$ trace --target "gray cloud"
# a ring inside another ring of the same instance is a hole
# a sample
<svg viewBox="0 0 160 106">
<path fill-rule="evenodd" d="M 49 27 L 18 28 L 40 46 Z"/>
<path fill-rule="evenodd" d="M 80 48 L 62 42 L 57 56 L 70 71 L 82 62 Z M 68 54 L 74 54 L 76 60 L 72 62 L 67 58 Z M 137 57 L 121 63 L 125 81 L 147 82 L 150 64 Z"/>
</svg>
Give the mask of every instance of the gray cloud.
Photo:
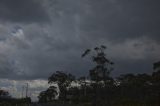
<svg viewBox="0 0 160 106">
<path fill-rule="evenodd" d="M 83 59 L 80 57 L 82 52 L 87 48 L 91 48 L 104 43 L 108 48 L 107 52 L 109 56 L 116 63 L 115 66 L 114 76 L 118 75 L 125 72 L 131 72 L 135 73 L 142 72 L 150 72 L 152 66 L 152 62 L 156 61 L 160 59 L 159 54 L 159 29 L 159 13 L 159 8 L 156 1 L 154 2 L 148 0 L 144 2 L 140 1 L 133 1 L 103 0 L 98 1 L 96 0 L 81 0 L 83 1 L 73 0 L 62 1 L 56 0 L 48 0 L 41 2 L 31 0 L 26 3 L 21 3 L 14 9 L 11 8 L 18 5 L 8 1 L 2 1 L 1 5 L 5 5 L 0 10 L 7 14 L 4 11 L 8 9 L 11 14 L 2 16 L 1 20 L 6 20 L 7 22 L 0 25 L 0 50 L 0 56 L 5 59 L 0 59 L 1 66 L 0 67 L 1 77 L 11 79 L 45 79 L 52 73 L 58 70 L 63 70 L 69 72 L 71 72 L 77 76 L 86 75 L 93 65 L 89 59 Z M 48 19 L 44 17 L 50 17 L 50 23 L 38 24 Z M 31 11 L 32 8 L 33 10 L 29 15 L 23 14 L 27 11 Z M 21 5 L 25 5 L 23 10 L 19 10 L 18 8 L 22 8 Z M 28 9 L 27 9 L 30 4 L 34 4 Z M 39 13 L 43 15 L 40 19 Z M 130 67 L 134 67 L 134 70 L 131 70 Z M 17 16 L 22 14 L 22 17 Z M 31 18 L 28 16 L 34 16 Z"/>
<path fill-rule="evenodd" d="M 1 0 L 0 3 L 0 72 L 0 88 L 2 88 L 10 91 L 13 96 L 19 97 L 21 96 L 20 91 L 26 82 L 30 82 L 30 89 L 32 98 L 35 100 L 39 92 L 46 89 L 47 85 L 47 79 L 54 71 L 60 70 L 72 73 L 77 76 L 87 75 L 89 70 L 94 66 L 90 57 L 81 59 L 81 55 L 85 49 L 94 47 L 103 44 L 109 48 L 106 51 L 108 57 L 115 62 L 114 71 L 112 72 L 112 76 L 117 76 L 124 73 L 152 73 L 152 63 L 160 60 L 160 46 L 159 39 L 160 41 L 159 33 L 160 35 L 159 27 L 160 9 L 158 0 L 147 0 L 143 1 L 136 0 L 132 1 L 124 0 L 28 0 L 24 1 L 18 0 L 10 1 L 12 0 Z"/>
<path fill-rule="evenodd" d="M 135 1 L 119 0 L 114 0 L 114 2 L 102 0 L 98 1 L 95 0 L 90 2 L 91 7 L 92 9 L 92 13 L 87 15 L 84 23 L 82 23 L 82 29 L 86 30 L 87 34 L 93 37 L 93 35 L 96 39 L 103 38 L 111 40 L 114 42 L 125 41 L 123 40 L 135 38 L 142 36 L 147 36 L 151 38 L 156 40 L 160 39 L 159 36 L 160 32 L 159 30 L 160 20 L 159 22 L 160 13 L 159 15 L 160 10 L 158 5 L 160 1 L 155 0 L 151 1 L 149 0 L 143 1 L 133 0 Z"/>
<path fill-rule="evenodd" d="M 16 0 L 13 1 L 9 0 L 1 0 L 0 3 L 0 17 L 1 21 L 14 22 L 33 23 L 31 22 L 45 22 L 49 21 L 49 17 L 46 11 L 42 5 L 41 3 L 36 0 L 26 0 L 28 1 Z"/>
</svg>

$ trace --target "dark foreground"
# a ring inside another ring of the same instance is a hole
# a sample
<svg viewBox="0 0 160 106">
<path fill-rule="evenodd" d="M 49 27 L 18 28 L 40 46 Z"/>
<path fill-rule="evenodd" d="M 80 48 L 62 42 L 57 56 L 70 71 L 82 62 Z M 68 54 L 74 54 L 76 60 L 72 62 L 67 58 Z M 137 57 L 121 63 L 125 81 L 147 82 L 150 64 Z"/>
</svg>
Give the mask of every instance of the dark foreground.
<svg viewBox="0 0 160 106">
<path fill-rule="evenodd" d="M 15 105 L 7 104 L 0 104 L 0 106 L 160 106 L 159 104 L 134 104 L 130 103 L 124 104 L 111 104 L 113 105 L 105 104 L 96 104 L 98 105 L 92 104 L 83 104 L 85 103 L 79 104 L 66 104 L 68 103 L 62 104 L 53 104 L 55 103 L 43 104 L 34 103 L 30 104 L 13 104 Z"/>
<path fill-rule="evenodd" d="M 159 106 L 159 104 L 123 104 L 119 105 L 121 104 L 117 105 L 100 105 L 86 104 L 32 104 L 28 106 Z"/>
</svg>

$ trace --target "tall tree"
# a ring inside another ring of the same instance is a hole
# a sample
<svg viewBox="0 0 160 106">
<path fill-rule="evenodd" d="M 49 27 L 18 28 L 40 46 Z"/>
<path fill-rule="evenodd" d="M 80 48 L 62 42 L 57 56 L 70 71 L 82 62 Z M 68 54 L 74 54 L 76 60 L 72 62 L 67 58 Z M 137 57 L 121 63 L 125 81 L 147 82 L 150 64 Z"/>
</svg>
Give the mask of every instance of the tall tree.
<svg viewBox="0 0 160 106">
<path fill-rule="evenodd" d="M 109 76 L 109 75 L 113 68 L 112 66 L 114 63 L 107 58 L 105 52 L 106 46 L 102 45 L 100 47 L 96 47 L 93 49 L 93 53 L 95 54 L 91 55 L 92 59 L 92 61 L 97 65 L 92 69 L 90 70 L 90 74 L 91 80 L 98 81 L 104 81 L 106 84 L 106 80 L 110 79 Z M 84 57 L 90 53 L 91 51 L 92 50 L 88 49 L 82 54 L 82 57 Z"/>
<path fill-rule="evenodd" d="M 101 87 L 105 87 L 108 86 L 108 82 L 109 84 L 114 81 L 112 80 L 113 79 L 109 77 L 110 73 L 111 72 L 113 68 L 112 66 L 114 63 L 107 58 L 105 53 L 106 47 L 107 46 L 102 45 L 99 47 L 95 47 L 92 51 L 91 49 L 87 49 L 82 55 L 82 57 L 84 57 L 90 54 L 91 54 L 91 50 L 93 54 L 91 56 L 92 60 L 95 64 L 95 67 L 89 71 L 90 77 L 92 81 L 93 79 L 93 83 L 91 84 L 93 88 L 95 93 L 94 95 L 93 104 L 97 105 L 97 99 L 101 91 L 99 91 L 103 88 Z M 103 85 L 100 83 L 103 82 Z"/>
</svg>

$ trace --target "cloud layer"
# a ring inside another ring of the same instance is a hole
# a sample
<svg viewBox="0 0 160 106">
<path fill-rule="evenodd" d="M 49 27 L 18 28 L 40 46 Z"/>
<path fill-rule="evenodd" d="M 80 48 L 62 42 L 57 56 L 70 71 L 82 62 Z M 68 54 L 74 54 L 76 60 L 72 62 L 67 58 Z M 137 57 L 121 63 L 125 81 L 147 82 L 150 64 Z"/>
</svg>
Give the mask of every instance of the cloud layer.
<svg viewBox="0 0 160 106">
<path fill-rule="evenodd" d="M 63 0 L 29 0 L 25 1 L 17 0 L 12 1 L 10 0 L 1 0 L 0 3 L 0 74 L 0 78 L 1 78 L 13 81 L 28 80 L 47 79 L 54 71 L 60 70 L 73 73 L 74 75 L 79 76 L 86 75 L 93 65 L 89 58 L 83 59 L 82 60 L 81 55 L 85 49 L 94 47 L 102 44 L 107 46 L 108 48 L 106 52 L 109 58 L 115 62 L 115 69 L 112 74 L 114 76 L 124 73 L 145 73 L 143 72 L 152 73 L 152 63 L 160 60 L 160 39 L 159 35 L 160 33 L 159 29 L 160 21 L 160 9 L 158 0 L 148 0 L 142 1 L 136 0 L 132 1 L 124 0 Z"/>
<path fill-rule="evenodd" d="M 38 1 L 34 0 L 29 0 L 25 1 L 17 0 L 12 1 L 10 0 L 1 0 L 0 3 L 0 11 L 1 15 L 0 13 L 0 18 L 2 21 L 19 22 L 27 23 L 38 22 L 44 22 L 48 21 L 49 17 L 47 13 L 43 7 Z"/>
</svg>

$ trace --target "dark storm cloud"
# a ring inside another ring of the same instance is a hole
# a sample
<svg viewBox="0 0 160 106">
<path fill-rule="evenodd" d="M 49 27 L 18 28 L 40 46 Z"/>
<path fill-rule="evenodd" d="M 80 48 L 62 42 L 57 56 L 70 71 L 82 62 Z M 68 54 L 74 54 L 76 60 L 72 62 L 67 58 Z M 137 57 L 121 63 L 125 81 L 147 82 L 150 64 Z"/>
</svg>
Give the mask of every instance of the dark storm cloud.
<svg viewBox="0 0 160 106">
<path fill-rule="evenodd" d="M 111 75 L 115 77 L 125 73 L 152 73 L 152 64 L 160 59 L 160 35 L 159 37 L 160 31 L 160 14 L 159 0 L 0 0 L 0 88 L 10 91 L 12 95 L 17 97 L 21 96 L 20 91 L 22 86 L 27 86 L 24 84 L 29 83 L 29 87 L 32 95 L 31 96 L 35 101 L 38 95 L 41 90 L 45 90 L 48 86 L 47 79 L 54 71 L 62 71 L 69 72 L 77 76 L 88 76 L 89 70 L 93 68 L 95 64 L 92 61 L 91 57 L 81 58 L 81 55 L 85 49 L 94 47 L 102 44 L 107 46 L 106 52 L 109 59 L 111 59 L 114 63 L 114 69 Z"/>
<path fill-rule="evenodd" d="M 46 11 L 40 2 L 37 1 L 39 0 L 13 0 L 15 1 L 11 0 L 0 0 L 0 18 L 2 21 L 13 22 L 22 22 L 26 23 L 35 22 L 45 22 L 49 21 L 49 17 Z"/>
<path fill-rule="evenodd" d="M 92 14 L 91 14 L 87 16 L 85 21 L 82 26 L 82 29 L 86 30 L 87 34 L 88 34 L 92 37 L 94 36 L 96 39 L 101 37 L 103 38 L 112 40 L 113 42 L 122 41 L 123 41 L 129 38 L 129 39 L 136 38 L 142 36 L 147 36 L 151 38 L 159 41 L 160 37 L 159 36 L 160 32 L 159 27 L 160 29 L 160 19 L 159 21 L 160 15 L 160 9 L 159 5 L 160 1 L 156 0 L 144 0 L 146 1 L 136 0 L 131 1 L 125 0 L 102 0 L 96 1 L 98 0 L 89 1 L 93 11 Z"/>
<path fill-rule="evenodd" d="M 60 70 L 72 73 L 77 76 L 86 75 L 93 65 L 91 62 L 90 58 L 82 59 L 81 55 L 85 49 L 94 47 L 103 44 L 109 47 L 107 51 L 106 51 L 115 63 L 115 72 L 113 72 L 114 76 L 127 72 L 131 72 L 135 73 L 142 72 L 149 72 L 148 69 L 151 69 L 152 63 L 158 55 L 160 49 L 159 43 L 154 41 L 159 41 L 159 18 L 159 11 L 158 2 L 145 0 L 144 2 L 136 0 L 132 1 L 123 0 L 81 0 L 83 1 L 75 0 L 45 0 L 46 5 L 42 6 L 42 2 L 34 1 L 24 1 L 16 0 L 13 2 L 9 2 L 9 0 L 2 0 L 0 2 L 2 14 L 0 19 L 8 22 L 6 26 L 2 25 L 0 27 L 0 36 L 4 35 L 13 35 L 5 37 L 8 40 L 0 41 L 0 55 L 4 55 L 7 57 L 0 61 L 2 65 L 0 67 L 1 77 L 11 79 L 45 79 L 55 71 Z M 18 22 L 18 26 L 19 30 L 13 33 L 9 34 L 6 29 L 13 30 L 18 27 L 12 22 Z M 50 16 L 50 24 L 46 23 L 42 25 L 38 23 L 47 21 Z M 31 24 L 23 24 L 26 22 L 33 23 Z M 9 69 L 5 69 L 7 65 Z M 7 26 L 13 26 L 11 28 Z M 132 67 L 132 70 L 129 68 Z"/>
<path fill-rule="evenodd" d="M 150 74 L 153 73 L 153 66 L 152 64 L 156 61 L 151 59 L 135 60 L 121 60 L 115 59 L 115 60 L 114 62 L 118 64 L 115 64 L 114 69 L 116 70 L 112 71 L 111 75 L 115 77 L 117 77 L 123 74 L 130 73 L 136 74 L 141 73 L 146 73 Z"/>
</svg>

